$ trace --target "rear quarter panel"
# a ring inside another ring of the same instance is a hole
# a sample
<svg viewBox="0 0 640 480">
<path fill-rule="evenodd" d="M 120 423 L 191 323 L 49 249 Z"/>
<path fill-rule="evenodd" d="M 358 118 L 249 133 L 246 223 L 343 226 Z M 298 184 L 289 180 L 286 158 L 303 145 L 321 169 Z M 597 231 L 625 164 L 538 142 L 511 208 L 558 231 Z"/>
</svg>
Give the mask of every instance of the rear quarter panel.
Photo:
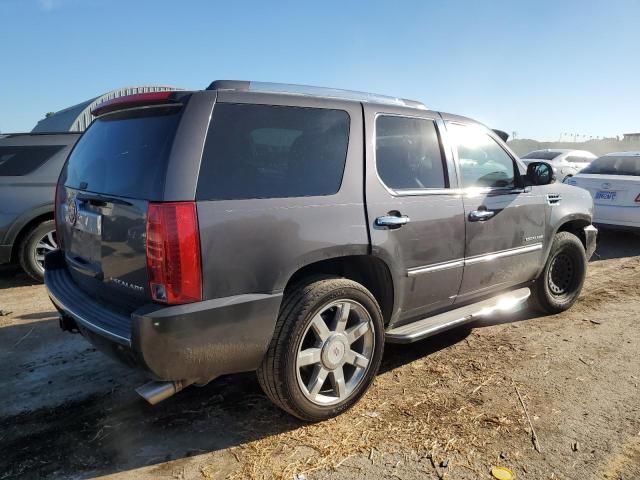
<svg viewBox="0 0 640 480">
<path fill-rule="evenodd" d="M 273 95 L 266 97 L 258 94 L 219 92 L 217 98 L 228 102 L 330 108 L 346 110 L 350 117 L 350 130 L 346 165 L 340 189 L 336 195 L 287 198 L 201 201 L 197 202 L 203 269 L 203 292 L 206 299 L 249 293 L 269 293 L 282 291 L 291 277 L 299 268 L 323 259 L 355 254 L 367 254 L 369 247 L 363 192 L 363 139 L 362 106 L 355 102 L 332 101 Z"/>
</svg>

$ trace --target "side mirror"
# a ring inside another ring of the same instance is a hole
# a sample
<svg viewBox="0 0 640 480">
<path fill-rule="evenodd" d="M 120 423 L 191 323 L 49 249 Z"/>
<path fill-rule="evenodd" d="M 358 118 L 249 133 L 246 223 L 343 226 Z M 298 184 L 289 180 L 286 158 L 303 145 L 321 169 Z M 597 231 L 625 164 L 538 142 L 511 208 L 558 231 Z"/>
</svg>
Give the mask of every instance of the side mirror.
<svg viewBox="0 0 640 480">
<path fill-rule="evenodd" d="M 526 176 L 529 184 L 534 185 L 546 185 L 554 182 L 556 178 L 554 172 L 553 167 L 549 164 L 545 162 L 533 162 L 527 165 L 527 172 Z"/>
</svg>

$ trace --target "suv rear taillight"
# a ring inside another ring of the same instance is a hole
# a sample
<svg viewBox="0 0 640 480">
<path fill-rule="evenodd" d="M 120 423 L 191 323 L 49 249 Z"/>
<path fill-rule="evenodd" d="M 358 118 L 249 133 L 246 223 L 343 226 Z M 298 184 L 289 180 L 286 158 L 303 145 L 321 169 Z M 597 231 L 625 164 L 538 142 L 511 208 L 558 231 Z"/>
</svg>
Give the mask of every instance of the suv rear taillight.
<svg viewBox="0 0 640 480">
<path fill-rule="evenodd" d="M 636 203 L 640 203 L 640 194 L 638 194 L 638 195 L 635 199 L 635 201 Z"/>
<path fill-rule="evenodd" d="M 66 201 L 66 197 L 64 187 L 61 188 L 59 181 L 56 185 L 54 201 L 54 219 L 56 234 L 56 241 L 58 248 L 62 250 L 64 247 L 63 240 L 62 223 L 64 220 L 64 218 L 59 218 L 60 213 L 62 206 Z"/>
<path fill-rule="evenodd" d="M 173 202 L 169 203 L 149 203 L 146 230 L 146 248 L 147 266 L 150 290 L 153 300 L 169 304 L 179 304 L 195 302 L 202 300 L 202 282 L 198 224 L 195 202 Z"/>
</svg>

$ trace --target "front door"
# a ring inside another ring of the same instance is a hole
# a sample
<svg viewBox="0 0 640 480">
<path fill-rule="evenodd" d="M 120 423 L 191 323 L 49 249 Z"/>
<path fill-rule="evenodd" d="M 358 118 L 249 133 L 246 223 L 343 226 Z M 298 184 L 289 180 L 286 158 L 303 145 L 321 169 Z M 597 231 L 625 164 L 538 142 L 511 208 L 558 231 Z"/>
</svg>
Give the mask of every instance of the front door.
<svg viewBox="0 0 640 480">
<path fill-rule="evenodd" d="M 400 308 L 391 323 L 407 321 L 423 316 L 429 312 L 449 306 L 454 302 L 462 279 L 464 248 L 464 218 L 462 196 L 456 188 L 457 184 L 452 155 L 442 147 L 440 131 L 443 126 L 442 120 L 435 114 L 412 111 L 408 113 L 390 107 L 385 112 L 365 104 L 365 114 L 367 134 L 366 189 L 367 210 L 373 254 L 383 258 L 391 267 L 396 281 L 394 286 L 396 303 Z"/>
<path fill-rule="evenodd" d="M 539 269 L 542 257 L 547 205 L 545 197 L 534 188 L 524 186 L 521 172 L 516 161 L 489 130 L 478 126 L 447 122 L 446 127 L 459 167 L 463 195 L 466 231 L 465 264 L 463 279 L 457 301 L 460 303 L 523 283 L 533 279 Z"/>
</svg>

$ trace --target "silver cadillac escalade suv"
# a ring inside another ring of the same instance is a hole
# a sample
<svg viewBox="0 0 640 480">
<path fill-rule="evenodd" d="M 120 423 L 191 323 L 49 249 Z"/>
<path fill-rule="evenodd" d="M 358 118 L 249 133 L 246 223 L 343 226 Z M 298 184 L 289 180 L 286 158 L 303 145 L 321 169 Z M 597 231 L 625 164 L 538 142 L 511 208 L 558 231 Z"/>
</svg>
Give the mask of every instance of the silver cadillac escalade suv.
<svg viewBox="0 0 640 480">
<path fill-rule="evenodd" d="M 591 225 L 593 204 L 587 191 L 554 182 L 550 165 L 535 162 L 525 167 L 493 131 L 468 118 L 432 111 L 419 102 L 359 92 L 240 81 L 215 81 L 204 91 L 145 93 L 107 101 L 94 109 L 95 120 L 79 140 L 63 168 L 56 191 L 55 214 L 59 250 L 45 256 L 45 281 L 63 330 L 78 331 L 101 350 L 148 373 L 151 381 L 137 390 L 153 404 L 192 384 L 202 385 L 223 374 L 256 370 L 265 394 L 280 407 L 303 420 L 316 421 L 334 416 L 353 405 L 366 391 L 379 368 L 385 342 L 410 343 L 526 302 L 547 314 L 566 310 L 578 299 L 598 231 Z"/>
</svg>

